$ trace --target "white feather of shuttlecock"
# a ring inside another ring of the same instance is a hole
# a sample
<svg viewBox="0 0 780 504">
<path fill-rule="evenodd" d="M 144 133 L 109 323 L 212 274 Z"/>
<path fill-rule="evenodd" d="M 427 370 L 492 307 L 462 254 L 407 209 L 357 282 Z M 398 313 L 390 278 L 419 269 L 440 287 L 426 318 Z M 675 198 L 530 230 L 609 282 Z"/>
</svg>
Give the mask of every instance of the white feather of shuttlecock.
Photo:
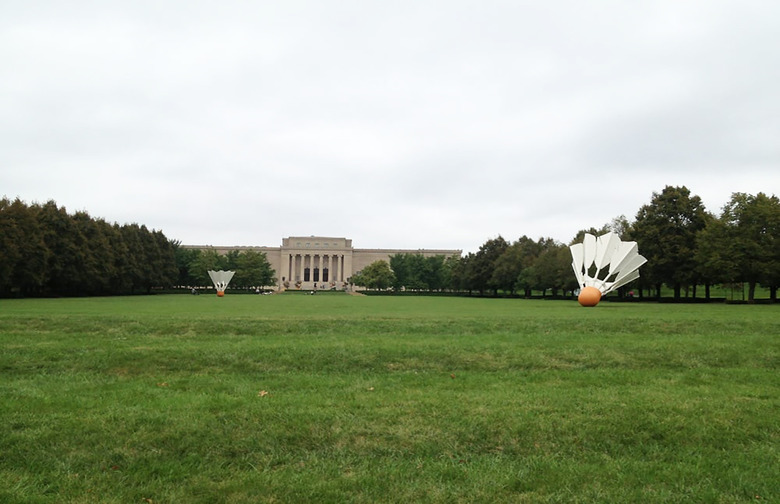
<svg viewBox="0 0 780 504">
<path fill-rule="evenodd" d="M 615 233 L 609 232 L 598 237 L 585 233 L 583 242 L 571 245 L 570 249 L 573 261 L 572 267 L 577 278 L 580 288 L 591 286 L 600 290 L 603 295 L 639 278 L 638 268 L 646 262 L 646 258 L 639 254 L 636 242 L 630 241 L 622 241 Z"/>
<path fill-rule="evenodd" d="M 225 270 L 215 271 L 209 270 L 208 273 L 217 291 L 225 291 L 235 272 L 233 271 L 223 271 Z"/>
</svg>

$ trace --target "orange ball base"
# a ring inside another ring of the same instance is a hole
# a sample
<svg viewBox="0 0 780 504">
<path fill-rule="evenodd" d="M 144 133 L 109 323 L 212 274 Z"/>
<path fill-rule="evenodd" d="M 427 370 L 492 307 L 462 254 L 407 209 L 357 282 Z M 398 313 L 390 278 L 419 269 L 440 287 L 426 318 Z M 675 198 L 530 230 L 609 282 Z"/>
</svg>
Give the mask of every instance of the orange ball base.
<svg viewBox="0 0 780 504">
<path fill-rule="evenodd" d="M 224 291 L 217 291 L 217 297 L 224 297 Z"/>
<path fill-rule="evenodd" d="M 599 302 L 601 298 L 601 292 L 597 288 L 588 286 L 582 289 L 578 297 L 578 300 L 581 306 L 588 307 L 592 307 L 596 306 Z"/>
</svg>

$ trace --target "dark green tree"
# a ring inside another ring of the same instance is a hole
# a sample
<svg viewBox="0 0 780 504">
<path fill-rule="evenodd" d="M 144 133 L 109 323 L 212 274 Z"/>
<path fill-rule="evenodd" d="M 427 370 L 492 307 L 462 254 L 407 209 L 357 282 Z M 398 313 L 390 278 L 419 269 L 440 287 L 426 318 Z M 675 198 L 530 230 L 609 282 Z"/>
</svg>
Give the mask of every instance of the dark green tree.
<svg viewBox="0 0 780 504">
<path fill-rule="evenodd" d="M 33 207 L 43 234 L 43 240 L 49 252 L 46 269 L 48 276 L 45 282 L 46 288 L 50 293 L 60 295 L 86 295 L 83 272 L 86 268 L 88 251 L 85 238 L 75 223 L 64 207 L 58 207 L 56 203 L 51 200 L 42 205 Z"/>
<path fill-rule="evenodd" d="M 104 295 L 132 292 L 135 288 L 170 285 L 177 275 L 173 244 L 159 231 L 150 231 L 136 224 L 121 226 L 93 218 L 85 211 L 79 211 L 71 215 L 53 201 L 29 206 L 17 198 L 13 203 L 4 197 L 0 202 L 0 294 L 12 289 L 24 295 Z"/>
<path fill-rule="evenodd" d="M 85 238 L 83 261 L 81 268 L 81 287 L 86 295 L 105 295 L 112 293 L 111 282 L 116 273 L 115 268 L 116 261 L 114 256 L 115 250 L 111 247 L 105 226 L 94 219 L 86 212 L 80 211 L 71 216 L 78 231 Z"/>
<path fill-rule="evenodd" d="M 145 290 L 151 281 L 152 275 L 151 265 L 149 262 L 150 258 L 147 252 L 148 244 L 148 240 L 146 237 L 147 229 L 135 223 L 123 225 L 120 229 L 122 240 L 125 245 L 127 253 L 126 258 L 122 265 L 123 269 L 122 275 L 124 283 L 131 293 L 135 293 L 138 290 Z"/>
<path fill-rule="evenodd" d="M 606 224 L 599 228 L 592 227 L 588 229 L 583 229 L 577 232 L 575 236 L 569 243 L 569 245 L 583 242 L 585 233 L 590 234 L 597 237 L 607 233 L 613 231 L 612 226 L 613 225 L 619 229 L 622 227 L 622 223 L 616 223 L 615 221 L 621 218 L 614 219 L 612 224 Z M 620 238 L 623 238 L 622 234 Z"/>
<path fill-rule="evenodd" d="M 47 269 L 50 253 L 43 239 L 43 233 L 34 210 L 17 198 L 12 202 L 4 198 L 0 203 L 0 292 L 11 288 L 18 289 L 22 295 L 32 295 L 41 293 L 47 279 Z"/>
<path fill-rule="evenodd" d="M 222 261 L 223 269 L 226 270 L 237 271 L 239 264 L 239 257 L 242 253 L 238 250 L 234 249 L 228 251 L 223 257 L 223 263 Z"/>
<path fill-rule="evenodd" d="M 727 250 L 728 257 L 740 280 L 748 283 L 748 301 L 754 301 L 756 285 L 760 283 L 770 288 L 770 297 L 776 298 L 777 287 L 780 282 L 778 271 L 780 264 L 780 253 L 777 248 L 780 243 L 780 201 L 777 197 L 759 193 L 754 196 L 743 193 L 733 193 L 730 201 L 724 206 L 721 218 L 727 229 L 727 236 L 731 238 Z"/>
<path fill-rule="evenodd" d="M 460 291 L 467 290 L 465 276 L 466 266 L 470 256 L 474 255 L 470 253 L 465 256 L 451 256 L 446 259 L 445 264 L 449 278 L 447 285 L 448 288 L 454 291 Z"/>
<path fill-rule="evenodd" d="M 357 274 L 352 277 L 352 284 L 363 286 L 371 289 L 384 290 L 392 286 L 394 282 L 394 275 L 388 262 L 383 260 L 379 260 L 370 264 Z"/>
<path fill-rule="evenodd" d="M 418 277 L 420 272 L 417 271 L 412 258 L 413 254 L 403 253 L 394 254 L 389 257 L 389 264 L 394 276 L 393 288 L 397 291 L 404 289 L 414 289 L 419 288 L 419 282 Z"/>
<path fill-rule="evenodd" d="M 488 289 L 492 289 L 496 295 L 500 285 L 493 280 L 493 274 L 497 259 L 502 255 L 509 245 L 503 237 L 499 236 L 485 242 L 473 256 L 470 256 L 466 264 L 465 274 L 466 286 L 469 291 L 477 291 L 482 295 Z"/>
<path fill-rule="evenodd" d="M 160 249 L 160 245 L 153 234 L 145 225 L 140 225 L 140 235 L 144 260 L 143 265 L 144 276 L 142 286 L 148 294 L 150 293 L 153 287 L 163 285 L 164 279 L 164 273 L 162 269 L 165 263 L 164 255 L 164 251 Z"/>
<path fill-rule="evenodd" d="M 517 279 L 524 266 L 523 261 L 522 250 L 519 242 L 515 242 L 507 247 L 501 255 L 496 259 L 491 279 L 491 285 L 495 285 L 498 288 L 513 295 L 515 292 Z"/>
<path fill-rule="evenodd" d="M 549 238 L 546 242 L 542 251 L 536 259 L 534 264 L 536 288 L 542 291 L 544 296 L 549 288 L 553 296 L 558 295 L 559 291 L 573 290 L 578 287 L 576 279 L 571 266 L 572 259 L 568 246 L 558 243 Z"/>
<path fill-rule="evenodd" d="M 624 215 L 620 215 L 620 216 L 613 218 L 609 224 L 607 225 L 608 229 L 616 234 L 623 240 L 628 240 L 633 225 Z"/>
<path fill-rule="evenodd" d="M 731 283 L 737 281 L 738 273 L 731 258 L 733 254 L 730 250 L 733 244 L 729 237 L 730 231 L 723 220 L 714 217 L 708 212 L 705 227 L 696 234 L 696 253 L 695 257 L 696 267 L 696 277 L 705 287 L 705 299 L 710 299 L 712 285 L 718 283 Z"/>
<path fill-rule="evenodd" d="M 648 259 L 648 263 L 643 267 L 643 275 L 655 282 L 657 295 L 660 295 L 660 287 L 663 282 L 673 288 L 675 300 L 680 298 L 682 287 L 693 284 L 696 279 L 696 235 L 705 227 L 707 220 L 706 211 L 699 196 L 692 196 L 686 186 L 678 187 L 666 186 L 661 193 L 653 193 L 650 203 L 641 207 L 637 215 L 630 237 L 637 241 L 640 253 Z"/>
<path fill-rule="evenodd" d="M 531 297 L 533 289 L 538 289 L 540 284 L 540 272 L 536 265 L 536 261 L 553 240 L 541 238 L 536 241 L 524 235 L 517 241 L 516 245 L 519 250 L 519 258 L 521 265 L 520 271 L 516 279 L 515 288 L 523 292 L 524 297 Z"/>
<path fill-rule="evenodd" d="M 275 272 L 268 261 L 265 253 L 249 249 L 241 252 L 235 259 L 235 274 L 231 283 L 238 287 L 261 287 L 273 285 L 275 282 Z"/>
<path fill-rule="evenodd" d="M 211 286 L 212 282 L 208 274 L 208 270 L 227 270 L 227 259 L 224 255 L 220 255 L 215 249 L 206 249 L 201 251 L 194 259 L 193 263 L 191 263 L 189 271 L 192 276 L 197 283 L 194 285 L 201 286 Z"/>
<path fill-rule="evenodd" d="M 201 284 L 191 270 L 191 267 L 201 253 L 200 249 L 186 248 L 179 245 L 175 247 L 175 260 L 178 271 L 177 281 L 177 285 L 188 287 L 197 286 Z"/>
<path fill-rule="evenodd" d="M 449 271 L 447 265 L 447 258 L 442 255 L 438 255 L 434 256 L 425 257 L 425 267 L 426 283 L 429 290 L 435 291 L 439 291 L 445 288 L 449 283 Z"/>
<path fill-rule="evenodd" d="M 176 266 L 175 249 L 180 244 L 176 241 L 170 240 L 159 230 L 153 230 L 152 235 L 156 241 L 159 254 L 159 260 L 157 272 L 158 276 L 156 286 L 166 288 L 175 285 L 178 274 L 178 269 Z"/>
<path fill-rule="evenodd" d="M 440 290 L 445 288 L 449 285 L 450 275 L 446 257 L 441 255 L 426 257 L 418 253 L 398 253 L 390 256 L 389 263 L 395 279 L 393 285 L 394 290 L 403 289 L 421 291 Z"/>
<path fill-rule="evenodd" d="M 6 197 L 0 200 L 0 293 L 6 292 L 13 287 L 12 274 L 17 267 L 22 255 L 19 249 L 20 240 L 23 239 L 23 232 L 19 227 L 16 219 L 10 210 L 11 203 Z"/>
<path fill-rule="evenodd" d="M 101 220 L 97 224 L 104 228 L 103 233 L 106 238 L 113 253 L 113 264 L 110 269 L 111 273 L 110 284 L 111 293 L 116 294 L 126 293 L 131 289 L 132 283 L 128 275 L 130 268 L 129 263 L 131 259 L 128 247 L 125 242 L 121 226 L 116 223 L 110 224 Z"/>
</svg>

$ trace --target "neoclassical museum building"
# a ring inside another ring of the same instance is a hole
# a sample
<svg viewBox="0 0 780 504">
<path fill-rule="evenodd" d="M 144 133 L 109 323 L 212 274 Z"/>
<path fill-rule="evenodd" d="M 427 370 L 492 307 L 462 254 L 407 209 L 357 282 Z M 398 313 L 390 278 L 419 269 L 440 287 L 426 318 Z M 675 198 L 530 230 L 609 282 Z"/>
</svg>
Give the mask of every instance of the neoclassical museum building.
<svg viewBox="0 0 780 504">
<path fill-rule="evenodd" d="M 461 256 L 462 250 L 419 249 L 415 250 L 401 249 L 361 249 L 353 248 L 351 239 L 340 237 L 306 236 L 283 237 L 281 247 L 251 246 L 184 246 L 188 248 L 205 250 L 212 249 L 223 255 L 233 250 L 240 251 L 251 250 L 265 253 L 268 261 L 276 273 L 277 289 L 343 289 L 352 275 L 375 261 L 384 260 L 389 262 L 390 256 L 397 254 L 420 254 L 426 257 L 442 255 L 447 257 L 455 255 Z"/>
</svg>

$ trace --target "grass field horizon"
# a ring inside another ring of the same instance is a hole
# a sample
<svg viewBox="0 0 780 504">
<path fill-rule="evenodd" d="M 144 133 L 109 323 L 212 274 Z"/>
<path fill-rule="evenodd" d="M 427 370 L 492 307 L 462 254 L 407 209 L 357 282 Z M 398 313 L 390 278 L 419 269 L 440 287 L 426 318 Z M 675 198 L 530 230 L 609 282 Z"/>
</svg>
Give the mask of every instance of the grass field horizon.
<svg viewBox="0 0 780 504">
<path fill-rule="evenodd" d="M 588 310 L 568 301 L 426 297 L 316 296 L 229 296 L 222 297 L 174 295 L 66 299 L 0 300 L 0 416 L 0 501 L 12 503 L 85 502 L 750 502 L 780 500 L 780 380 L 780 308 L 776 305 L 605 303 Z"/>
</svg>

